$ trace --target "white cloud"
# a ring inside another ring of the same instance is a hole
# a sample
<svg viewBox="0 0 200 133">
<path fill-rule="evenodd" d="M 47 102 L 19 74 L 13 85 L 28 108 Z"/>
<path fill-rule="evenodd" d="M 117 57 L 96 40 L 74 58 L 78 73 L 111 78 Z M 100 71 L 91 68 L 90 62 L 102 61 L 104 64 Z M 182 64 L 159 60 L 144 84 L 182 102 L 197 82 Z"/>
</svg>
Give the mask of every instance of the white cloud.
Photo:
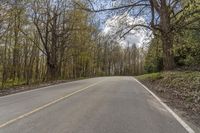
<svg viewBox="0 0 200 133">
<path fill-rule="evenodd" d="M 151 36 L 151 31 L 148 30 L 142 27 L 136 27 L 132 30 L 129 32 L 128 32 L 131 28 L 133 25 L 140 24 L 146 24 L 145 21 L 146 20 L 142 17 L 139 17 L 135 18 L 127 14 L 126 14 L 119 16 L 115 16 L 107 20 L 105 24 L 105 27 L 102 32 L 103 35 L 108 36 L 108 35 L 115 39 L 116 41 L 116 38 L 121 45 L 125 45 L 130 44 L 130 45 L 135 44 L 139 46 L 143 46 L 141 45 L 146 44 L 151 40 L 150 34 Z M 124 36 L 122 36 L 126 33 L 128 33 Z"/>
</svg>

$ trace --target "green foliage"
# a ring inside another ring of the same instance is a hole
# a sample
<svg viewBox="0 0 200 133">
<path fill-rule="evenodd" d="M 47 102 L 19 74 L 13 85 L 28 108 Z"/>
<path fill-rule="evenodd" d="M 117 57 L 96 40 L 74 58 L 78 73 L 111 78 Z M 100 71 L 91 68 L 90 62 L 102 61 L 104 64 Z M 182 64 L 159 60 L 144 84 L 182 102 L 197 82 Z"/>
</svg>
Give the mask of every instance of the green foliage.
<svg viewBox="0 0 200 133">
<path fill-rule="evenodd" d="M 149 47 L 148 52 L 145 59 L 145 70 L 147 73 L 158 72 L 162 70 L 163 69 L 162 52 L 161 43 L 159 39 L 158 38 L 154 38 L 151 42 L 150 46 Z"/>
<path fill-rule="evenodd" d="M 146 74 L 138 76 L 136 76 L 137 79 L 142 80 L 148 80 L 155 81 L 159 79 L 162 79 L 163 77 L 164 76 L 160 73 L 149 73 L 151 74 Z"/>
<path fill-rule="evenodd" d="M 179 66 L 188 66 L 192 67 L 193 66 L 200 65 L 200 35 L 200 31 L 187 31 L 182 33 L 175 37 L 177 41 L 174 46 L 175 56 L 176 64 Z"/>
<path fill-rule="evenodd" d="M 26 84 L 26 81 L 21 79 L 11 80 L 13 79 L 9 79 L 6 81 L 7 82 L 2 84 L 2 82 L 0 82 L 0 86 L 1 84 L 0 89 L 4 89 L 8 88 L 13 87 L 24 85 Z"/>
<path fill-rule="evenodd" d="M 191 70 L 195 69 L 199 70 L 198 67 L 199 65 L 200 67 L 200 30 L 194 30 L 190 31 L 186 30 L 184 30 L 180 32 L 175 34 L 174 39 L 174 46 L 173 50 L 175 57 L 174 57 L 176 65 L 176 67 L 187 67 L 187 69 L 191 69 Z M 151 42 L 149 47 L 148 52 L 145 59 L 145 69 L 147 73 L 156 72 L 158 72 L 162 70 L 163 69 L 162 60 L 162 53 L 161 42 L 156 36 Z"/>
</svg>

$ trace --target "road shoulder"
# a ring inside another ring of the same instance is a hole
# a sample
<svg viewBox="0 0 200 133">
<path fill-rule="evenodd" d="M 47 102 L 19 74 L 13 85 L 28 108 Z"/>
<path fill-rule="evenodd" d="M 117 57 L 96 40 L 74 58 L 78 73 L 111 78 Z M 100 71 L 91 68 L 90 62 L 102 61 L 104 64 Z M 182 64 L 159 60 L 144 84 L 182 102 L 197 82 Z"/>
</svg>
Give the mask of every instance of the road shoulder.
<svg viewBox="0 0 200 133">
<path fill-rule="evenodd" d="M 188 103 L 179 97 L 175 94 L 174 94 L 176 91 L 177 90 L 172 88 L 170 89 L 169 89 L 165 87 L 161 84 L 161 82 L 159 78 L 155 80 L 156 79 L 143 78 L 144 76 L 141 78 L 141 76 L 137 76 L 136 79 L 144 85 L 151 91 L 156 94 L 159 98 L 161 98 L 163 102 L 169 106 L 175 112 L 185 121 L 186 121 L 188 125 L 192 127 L 196 132 L 200 132 L 200 127 L 199 123 L 200 119 L 200 115 L 197 110 L 193 110 L 187 106 Z"/>
</svg>

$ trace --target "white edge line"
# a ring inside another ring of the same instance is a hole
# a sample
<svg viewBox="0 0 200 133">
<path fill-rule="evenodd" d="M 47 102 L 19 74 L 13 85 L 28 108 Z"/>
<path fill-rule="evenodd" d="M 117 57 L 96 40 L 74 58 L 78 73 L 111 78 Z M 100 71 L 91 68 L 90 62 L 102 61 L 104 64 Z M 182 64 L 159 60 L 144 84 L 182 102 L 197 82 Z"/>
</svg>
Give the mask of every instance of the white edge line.
<svg viewBox="0 0 200 133">
<path fill-rule="evenodd" d="M 15 122 L 31 115 L 50 106 L 59 102 L 72 96 L 85 90 L 98 84 L 106 80 L 106 79 L 102 80 L 101 80 L 95 83 L 88 85 L 88 86 L 73 92 L 69 94 L 67 94 L 55 100 L 41 106 L 35 109 L 24 114 L 10 120 L 4 123 L 0 124 L 0 128 L 2 128 Z"/>
<path fill-rule="evenodd" d="M 134 80 L 138 82 L 141 86 L 147 90 L 154 98 L 158 100 L 160 104 L 164 106 L 167 110 L 168 112 L 172 114 L 172 117 L 173 115 L 175 119 L 185 128 L 188 133 L 195 133 L 195 131 L 187 124 L 175 113 L 172 109 L 163 102 L 162 101 L 158 96 L 157 96 L 150 90 L 148 88 L 135 78 L 133 77 Z"/>
<path fill-rule="evenodd" d="M 82 79 L 80 80 L 71 81 L 64 83 L 60 83 L 52 85 L 48 85 L 43 87 L 37 87 L 33 89 L 29 90 L 21 91 L 22 92 L 17 92 L 15 93 L 2 96 L 0 96 L 0 99 L 9 97 L 17 95 L 24 94 L 31 92 L 37 91 L 49 88 L 54 87 L 60 86 L 61 85 L 65 85 L 73 83 L 84 80 L 88 80 L 86 79 Z"/>
</svg>

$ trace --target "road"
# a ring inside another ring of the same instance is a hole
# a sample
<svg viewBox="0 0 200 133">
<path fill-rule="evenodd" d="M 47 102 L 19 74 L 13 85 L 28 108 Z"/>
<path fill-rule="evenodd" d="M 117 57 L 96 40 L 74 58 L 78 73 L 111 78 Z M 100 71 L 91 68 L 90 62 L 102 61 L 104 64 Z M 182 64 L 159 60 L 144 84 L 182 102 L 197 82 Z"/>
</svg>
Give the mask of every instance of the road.
<svg viewBox="0 0 200 133">
<path fill-rule="evenodd" d="M 132 77 L 101 77 L 99 78 L 94 78 L 60 84 L 35 90 L 2 97 L 0 99 L 0 133 L 189 133 L 166 108 L 139 83 Z"/>
</svg>

